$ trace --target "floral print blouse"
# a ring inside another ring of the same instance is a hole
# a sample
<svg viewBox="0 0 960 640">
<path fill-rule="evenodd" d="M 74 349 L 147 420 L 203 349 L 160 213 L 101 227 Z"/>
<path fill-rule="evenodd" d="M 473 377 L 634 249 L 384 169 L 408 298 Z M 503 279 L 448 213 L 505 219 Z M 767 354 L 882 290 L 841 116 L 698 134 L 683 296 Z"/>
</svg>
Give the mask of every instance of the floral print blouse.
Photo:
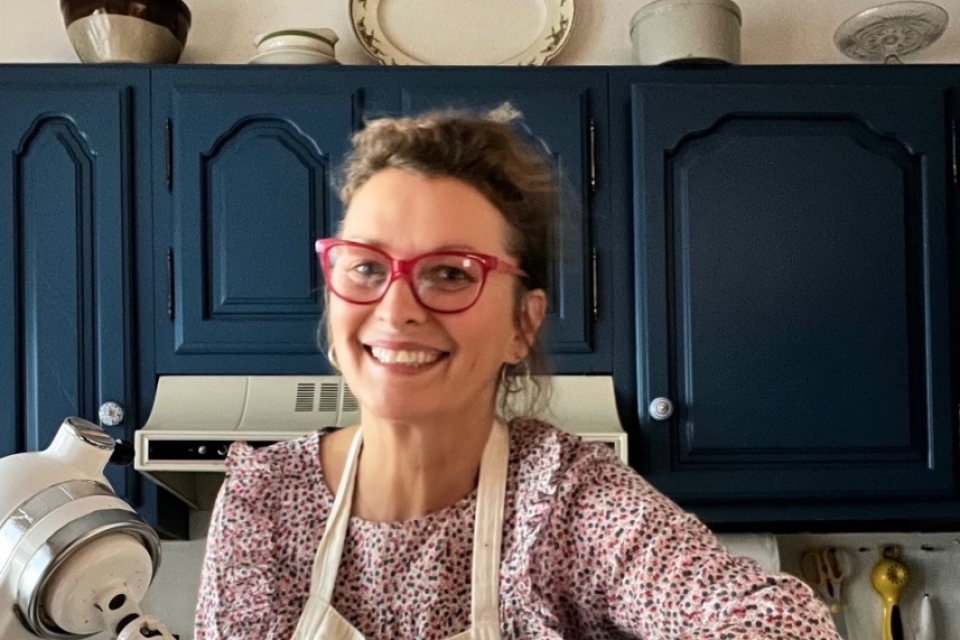
<svg viewBox="0 0 960 640">
<path fill-rule="evenodd" d="M 753 560 L 729 555 L 705 526 L 654 489 L 605 446 L 584 441 L 543 422 L 528 419 L 512 421 L 500 582 L 500 622 L 503 639 L 783 640 L 839 640 L 827 610 L 806 585 L 792 576 L 765 574 Z M 236 442 L 227 460 L 228 475 L 213 511 L 203 568 L 195 640 L 289 640 L 307 599 L 314 555 L 333 501 L 319 461 L 319 443 L 325 432 L 318 432 L 258 450 Z M 333 606 L 369 640 L 440 639 L 465 631 L 470 625 L 470 577 L 476 492 L 447 508 L 413 521 L 380 523 L 351 518 L 334 596 Z"/>
</svg>

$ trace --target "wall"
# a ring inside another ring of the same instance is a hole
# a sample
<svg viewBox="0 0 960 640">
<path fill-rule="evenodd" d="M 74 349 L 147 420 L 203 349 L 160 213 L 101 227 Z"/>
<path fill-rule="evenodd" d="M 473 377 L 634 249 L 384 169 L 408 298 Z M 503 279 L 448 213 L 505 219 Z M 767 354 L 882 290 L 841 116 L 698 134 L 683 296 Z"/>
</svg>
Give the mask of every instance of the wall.
<svg viewBox="0 0 960 640">
<path fill-rule="evenodd" d="M 960 533 L 882 533 L 860 534 L 845 533 L 816 535 L 804 534 L 778 536 L 782 570 L 799 576 L 799 558 L 805 550 L 826 546 L 839 546 L 851 554 L 853 566 L 850 579 L 842 586 L 846 611 L 845 616 L 850 633 L 846 640 L 875 640 L 881 637 L 882 607 L 880 597 L 873 589 L 870 582 L 871 570 L 880 557 L 879 550 L 887 544 L 899 544 L 902 548 L 901 561 L 910 569 L 910 578 L 901 595 L 900 601 L 904 624 L 905 640 L 914 640 L 920 602 L 925 594 L 929 594 L 934 617 L 935 640 L 955 640 L 960 637 Z"/>
<path fill-rule="evenodd" d="M 339 33 L 338 60 L 350 64 L 371 63 L 353 35 L 349 12 L 350 0 L 292 0 L 265 2 L 258 0 L 186 0 L 193 13 L 193 25 L 182 63 L 245 63 L 254 53 L 253 39 L 257 33 L 294 26 L 330 27 Z M 832 34 L 847 17 L 887 0 L 737 0 L 743 14 L 742 62 L 752 64 L 818 63 L 829 64 L 850 62 L 833 47 Z M 58 2 L 0 0 L 0 62 L 74 62 L 78 61 L 65 34 Z M 557 64 L 631 64 L 629 29 L 630 17 L 648 0 L 577 0 L 575 25 L 566 49 L 553 61 Z M 907 59 L 912 62 L 943 63 L 960 61 L 960 30 L 951 24 L 942 38 L 929 49 Z M 937 0 L 954 17 L 960 20 L 960 0 Z M 392 0 L 414 11 L 428 0 Z M 494 7 L 508 0 L 489 1 Z"/>
</svg>

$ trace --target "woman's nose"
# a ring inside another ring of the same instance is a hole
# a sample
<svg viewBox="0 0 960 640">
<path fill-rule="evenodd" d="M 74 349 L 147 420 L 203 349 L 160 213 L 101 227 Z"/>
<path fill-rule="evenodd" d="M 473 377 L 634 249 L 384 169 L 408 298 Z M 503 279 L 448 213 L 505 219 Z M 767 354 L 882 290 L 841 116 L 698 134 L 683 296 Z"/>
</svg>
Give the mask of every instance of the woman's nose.
<svg viewBox="0 0 960 640">
<path fill-rule="evenodd" d="M 428 312 L 418 301 L 408 279 L 404 277 L 398 277 L 389 284 L 382 298 L 377 304 L 376 314 L 378 318 L 389 322 L 394 325 L 399 326 L 408 322 L 421 322 L 425 319 Z"/>
</svg>

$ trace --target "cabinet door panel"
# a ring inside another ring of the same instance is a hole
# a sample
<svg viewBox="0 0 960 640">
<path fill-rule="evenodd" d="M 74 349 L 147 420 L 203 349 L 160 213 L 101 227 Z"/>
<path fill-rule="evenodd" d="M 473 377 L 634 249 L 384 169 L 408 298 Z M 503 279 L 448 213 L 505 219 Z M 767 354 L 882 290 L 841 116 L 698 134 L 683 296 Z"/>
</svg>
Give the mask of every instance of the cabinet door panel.
<svg viewBox="0 0 960 640">
<path fill-rule="evenodd" d="M 639 373 L 641 407 L 658 395 L 673 398 L 678 411 L 665 423 L 641 415 L 642 426 L 657 455 L 648 457 L 649 478 L 676 498 L 691 501 L 744 497 L 761 499 L 793 496 L 835 498 L 949 494 L 953 488 L 946 312 L 946 210 L 944 110 L 942 92 L 931 89 L 829 87 L 639 86 L 634 88 L 635 201 L 637 240 Z"/>
<path fill-rule="evenodd" d="M 158 272 L 167 270 L 176 297 L 168 301 L 164 285 L 157 294 L 159 372 L 225 372 L 262 373 L 298 369 L 316 371 L 325 364 L 317 349 L 316 334 L 322 308 L 320 277 L 312 241 L 332 234 L 340 215 L 339 204 L 330 184 L 331 173 L 346 151 L 355 115 L 356 89 L 304 90 L 285 84 L 268 91 L 263 87 L 240 89 L 236 83 L 213 81 L 209 74 L 159 74 L 155 89 L 155 138 L 167 135 L 162 114 L 168 113 L 172 154 L 172 189 L 161 189 L 157 199 L 169 207 L 172 226 L 169 237 L 158 223 Z M 164 264 L 169 249 L 172 264 Z"/>
<path fill-rule="evenodd" d="M 131 164 L 128 154 L 132 122 L 132 88 L 106 83 L 74 88 L 36 86 L 1 76 L 4 98 L 0 105 L 0 174 L 13 177 L 0 185 L 3 224 L 14 240 L 8 261 L 12 278 L 3 281 L 12 289 L 13 313 L 2 320 L 9 344 L 6 348 L 12 365 L 5 375 L 16 401 L 4 409 L 4 448 L 34 451 L 48 447 L 65 416 L 79 416 L 96 423 L 99 404 L 113 400 L 126 408 L 130 419 L 116 427 L 104 427 L 114 438 L 129 438 L 135 423 L 135 378 L 132 374 L 129 289 L 131 276 L 127 243 L 129 231 Z M 135 502 L 136 474 L 109 467 L 106 474 L 119 495 Z M 145 83 L 146 73 L 131 74 Z"/>
</svg>

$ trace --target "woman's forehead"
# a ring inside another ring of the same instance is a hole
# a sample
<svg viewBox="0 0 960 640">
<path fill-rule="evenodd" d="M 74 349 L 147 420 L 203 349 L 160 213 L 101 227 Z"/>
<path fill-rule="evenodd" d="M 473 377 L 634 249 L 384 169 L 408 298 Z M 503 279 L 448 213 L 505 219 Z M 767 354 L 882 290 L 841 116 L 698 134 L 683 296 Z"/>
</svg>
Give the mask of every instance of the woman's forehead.
<svg viewBox="0 0 960 640">
<path fill-rule="evenodd" d="M 504 252 L 507 226 L 502 214 L 476 189 L 458 179 L 443 177 L 425 177 L 406 171 L 391 169 L 377 173 L 355 193 L 341 226 L 341 237 L 370 243 L 384 248 L 424 251 L 455 247 L 497 253 Z"/>
</svg>

